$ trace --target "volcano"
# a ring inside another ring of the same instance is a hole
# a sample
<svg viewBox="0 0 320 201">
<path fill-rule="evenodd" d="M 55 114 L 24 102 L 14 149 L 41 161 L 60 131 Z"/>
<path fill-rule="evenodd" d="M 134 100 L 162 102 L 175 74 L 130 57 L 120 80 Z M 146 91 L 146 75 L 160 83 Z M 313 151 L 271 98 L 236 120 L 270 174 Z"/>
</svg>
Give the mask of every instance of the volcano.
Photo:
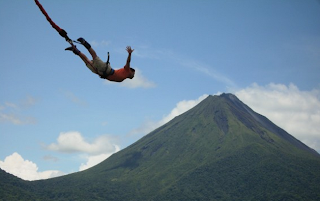
<svg viewBox="0 0 320 201">
<path fill-rule="evenodd" d="M 176 200 L 320 200 L 320 155 L 263 116 L 255 112 L 242 102 L 234 94 L 224 94 L 217 96 L 210 96 L 193 108 L 153 131 L 128 147 L 116 153 L 101 163 L 85 171 L 47 180 L 28 182 L 20 180 L 1 171 L 0 176 L 7 181 L 0 180 L 1 189 L 9 189 L 8 185 L 16 187 L 14 192 L 19 192 L 30 200 L 84 200 L 88 201 L 95 200 L 129 200 L 133 201 L 144 200 L 155 201 Z M 6 192 L 5 197 L 14 195 Z"/>
</svg>

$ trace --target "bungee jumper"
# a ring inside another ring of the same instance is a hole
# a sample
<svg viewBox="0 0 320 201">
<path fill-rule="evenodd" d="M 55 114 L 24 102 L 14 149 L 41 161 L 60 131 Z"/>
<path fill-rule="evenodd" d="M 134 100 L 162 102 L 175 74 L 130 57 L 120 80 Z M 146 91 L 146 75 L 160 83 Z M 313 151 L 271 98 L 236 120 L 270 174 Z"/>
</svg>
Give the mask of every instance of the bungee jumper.
<svg viewBox="0 0 320 201">
<path fill-rule="evenodd" d="M 47 20 L 51 25 L 71 46 L 65 49 L 73 52 L 74 54 L 79 56 L 85 63 L 88 68 L 94 73 L 100 76 L 100 78 L 110 80 L 108 81 L 121 82 L 127 78 L 132 79 L 135 74 L 135 70 L 130 67 L 131 55 L 134 50 L 129 46 L 126 47 L 128 54 L 127 60 L 125 66 L 122 68 L 115 70 L 111 67 L 109 60 L 110 56 L 108 51 L 108 58 L 107 62 L 103 62 L 97 55 L 89 43 L 83 38 L 79 38 L 75 41 L 69 38 L 66 31 L 55 24 L 41 5 L 38 0 L 35 0 L 35 2 L 41 11 L 45 16 Z M 89 60 L 88 57 L 77 49 L 76 45 L 73 44 L 73 42 L 81 44 L 87 49 L 92 57 L 92 60 Z"/>
<path fill-rule="evenodd" d="M 125 66 L 122 68 L 115 70 L 110 66 L 109 57 L 109 52 L 108 55 L 108 61 L 104 62 L 99 58 L 94 50 L 91 46 L 85 39 L 81 38 L 77 39 L 89 52 L 92 57 L 92 60 L 89 60 L 86 56 L 86 55 L 79 51 L 75 45 L 73 45 L 65 49 L 65 50 L 69 50 L 73 52 L 74 54 L 79 56 L 84 62 L 89 69 L 94 73 L 99 75 L 100 77 L 101 78 L 116 82 L 121 82 L 127 78 L 131 79 L 133 78 L 135 74 L 135 70 L 134 69 L 130 67 L 131 55 L 131 54 L 134 50 L 129 46 L 128 45 L 126 49 L 128 53 L 128 57 Z"/>
</svg>

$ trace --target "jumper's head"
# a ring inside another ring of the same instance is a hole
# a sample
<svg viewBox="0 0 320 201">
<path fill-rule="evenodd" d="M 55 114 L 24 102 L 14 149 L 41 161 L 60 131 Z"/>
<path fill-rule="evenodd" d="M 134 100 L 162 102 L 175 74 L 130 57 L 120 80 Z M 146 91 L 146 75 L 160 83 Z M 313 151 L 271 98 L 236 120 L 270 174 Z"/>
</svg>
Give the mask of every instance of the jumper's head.
<svg viewBox="0 0 320 201">
<path fill-rule="evenodd" d="M 130 69 L 130 73 L 128 77 L 128 78 L 132 79 L 134 77 L 135 73 L 135 69 L 131 68 Z"/>
</svg>

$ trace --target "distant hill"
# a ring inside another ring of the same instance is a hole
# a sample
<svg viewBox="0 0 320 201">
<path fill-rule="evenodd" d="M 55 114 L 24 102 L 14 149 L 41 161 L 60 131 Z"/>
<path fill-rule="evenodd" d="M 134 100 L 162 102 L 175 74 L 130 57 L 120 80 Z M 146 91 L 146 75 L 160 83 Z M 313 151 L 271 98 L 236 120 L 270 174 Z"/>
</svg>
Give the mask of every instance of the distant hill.
<svg viewBox="0 0 320 201">
<path fill-rule="evenodd" d="M 15 193 L 30 196 L 30 200 L 76 200 L 95 201 L 100 200 L 117 201 L 121 200 L 140 201 L 216 200 L 320 200 L 320 157 L 318 153 L 304 144 L 260 114 L 256 113 L 232 94 L 223 94 L 219 96 L 210 96 L 190 110 L 150 133 L 130 146 L 118 152 L 96 166 L 84 171 L 48 180 L 29 182 L 23 181 L 4 172 L 0 172 L 0 186 L 6 189 L 12 188 L 12 191 L 4 194 L 0 190 L 0 200 L 4 200 Z M 24 200 L 22 199 L 9 199 L 13 200 Z"/>
</svg>

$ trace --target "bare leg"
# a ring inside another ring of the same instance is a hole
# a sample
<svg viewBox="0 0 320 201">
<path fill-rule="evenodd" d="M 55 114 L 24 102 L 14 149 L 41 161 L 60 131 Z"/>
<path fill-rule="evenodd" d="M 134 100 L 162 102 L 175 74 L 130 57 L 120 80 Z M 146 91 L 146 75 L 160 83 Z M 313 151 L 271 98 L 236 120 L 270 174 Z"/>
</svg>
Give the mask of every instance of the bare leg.
<svg viewBox="0 0 320 201">
<path fill-rule="evenodd" d="M 87 58 L 87 56 L 81 52 L 79 53 L 79 57 L 83 60 L 85 64 L 93 65 L 93 62 Z"/>
<path fill-rule="evenodd" d="M 78 38 L 77 40 L 83 45 L 84 45 L 91 55 L 93 59 L 94 60 L 97 56 L 96 52 L 95 52 L 89 43 L 83 38 Z"/>
<path fill-rule="evenodd" d="M 92 61 L 88 59 L 86 55 L 80 52 L 79 55 L 80 58 L 84 61 L 88 68 L 94 72 L 94 73 L 98 74 L 98 72 L 96 68 L 94 66 Z"/>
<path fill-rule="evenodd" d="M 96 52 L 93 50 L 94 49 L 90 47 L 88 50 L 91 55 L 94 60 L 97 56 Z"/>
<path fill-rule="evenodd" d="M 77 55 L 83 60 L 87 67 L 90 66 L 89 69 L 93 71 L 94 73 L 98 74 L 97 70 L 96 69 L 93 64 L 93 61 L 89 60 L 86 55 L 79 51 L 76 47 L 76 46 L 71 43 L 71 47 L 64 49 L 66 50 L 73 51 L 73 53 Z M 90 54 L 92 55 L 93 59 L 97 57 L 96 53 L 95 52 L 92 48 L 89 48 L 93 50 L 90 51 L 89 49 Z"/>
</svg>

